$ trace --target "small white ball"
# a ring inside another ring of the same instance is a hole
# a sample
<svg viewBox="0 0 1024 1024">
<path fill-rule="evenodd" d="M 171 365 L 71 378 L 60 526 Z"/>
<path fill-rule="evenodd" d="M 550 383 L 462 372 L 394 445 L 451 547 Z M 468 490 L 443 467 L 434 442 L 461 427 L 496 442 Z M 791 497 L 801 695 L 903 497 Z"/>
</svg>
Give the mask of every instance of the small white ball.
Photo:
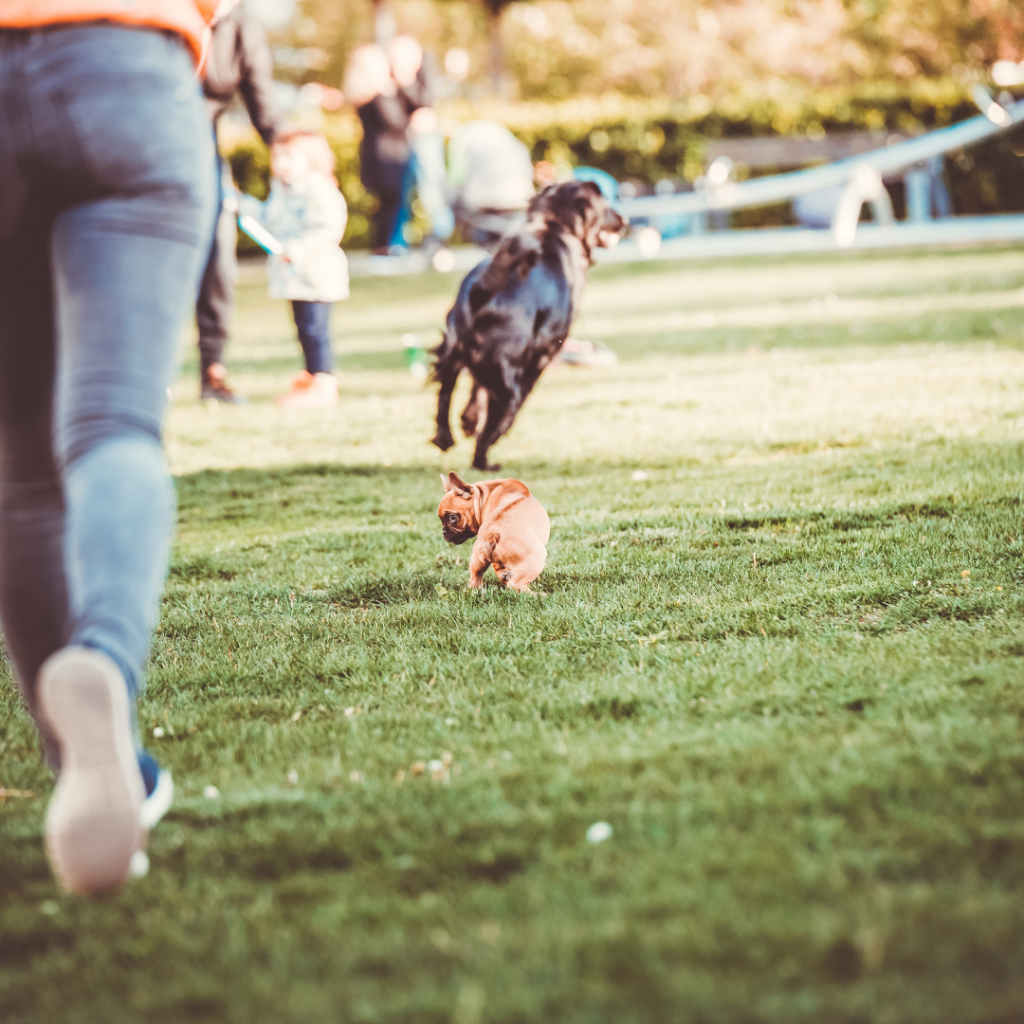
<svg viewBox="0 0 1024 1024">
<path fill-rule="evenodd" d="M 132 855 L 129 869 L 130 873 L 133 878 L 143 878 L 148 874 L 150 863 L 148 856 L 145 851 L 139 850 Z"/>
</svg>

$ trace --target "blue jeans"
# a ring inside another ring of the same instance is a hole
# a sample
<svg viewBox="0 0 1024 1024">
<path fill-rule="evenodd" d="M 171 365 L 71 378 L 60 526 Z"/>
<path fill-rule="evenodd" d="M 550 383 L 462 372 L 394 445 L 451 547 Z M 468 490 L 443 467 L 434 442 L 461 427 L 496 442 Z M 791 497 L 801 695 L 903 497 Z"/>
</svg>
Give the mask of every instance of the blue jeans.
<svg viewBox="0 0 1024 1024">
<path fill-rule="evenodd" d="M 307 372 L 313 374 L 321 372 L 330 373 L 332 369 L 332 356 L 330 344 L 330 316 L 332 303 L 294 300 L 292 304 L 293 315 L 305 358 Z"/>
<path fill-rule="evenodd" d="M 161 595 L 174 516 L 172 486 L 162 463 L 161 424 L 183 319 L 194 298 L 213 216 L 212 141 L 193 65 L 184 45 L 170 34 L 97 24 L 38 31 L 0 30 L 0 614 L 7 648 L 29 706 L 36 713 L 35 682 L 40 663 L 65 644 L 99 649 L 118 663 L 133 698 L 137 694 Z"/>
</svg>

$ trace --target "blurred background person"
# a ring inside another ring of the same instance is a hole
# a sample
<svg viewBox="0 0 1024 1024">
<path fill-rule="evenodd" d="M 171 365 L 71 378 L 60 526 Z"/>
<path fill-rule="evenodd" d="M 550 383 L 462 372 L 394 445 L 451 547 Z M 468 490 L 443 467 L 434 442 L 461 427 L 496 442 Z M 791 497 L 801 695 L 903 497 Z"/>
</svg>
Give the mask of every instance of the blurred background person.
<svg viewBox="0 0 1024 1024">
<path fill-rule="evenodd" d="M 403 183 L 403 202 L 393 235 L 392 244 L 404 242 L 403 229 L 412 217 L 412 197 L 417 194 L 430 224 L 429 233 L 423 244 L 428 251 L 436 250 L 454 231 L 454 216 L 445 196 L 446 176 L 445 145 L 437 114 L 433 108 L 436 73 L 426 58 L 421 44 L 413 36 L 401 34 L 394 37 L 387 51 L 393 76 L 410 115 L 408 133 L 411 152 L 411 158 Z"/>
<path fill-rule="evenodd" d="M 362 124 L 363 136 L 360 148 L 360 169 L 363 186 L 378 199 L 378 207 L 373 216 L 373 251 L 379 255 L 388 255 L 394 246 L 404 249 L 404 240 L 396 237 L 403 197 L 403 186 L 411 159 L 409 138 L 410 112 L 407 99 L 401 96 L 386 51 L 377 44 L 366 44 L 355 49 L 351 54 L 346 72 L 344 90 L 346 97 L 354 106 Z"/>
<path fill-rule="evenodd" d="M 525 209 L 535 194 L 534 168 L 529 149 L 504 126 L 496 121 L 481 119 L 463 123 L 452 138 L 449 153 L 449 190 L 454 211 L 472 242 L 487 247 L 495 244 L 525 218 Z"/>
<path fill-rule="evenodd" d="M 239 197 L 245 213 L 257 218 L 283 247 L 283 253 L 268 257 L 269 297 L 290 301 L 306 368 L 293 380 L 291 391 L 277 401 L 286 408 L 328 408 L 338 403 L 338 382 L 334 374 L 330 338 L 330 316 L 332 303 L 349 298 L 347 258 L 340 247 L 347 220 L 347 207 L 335 176 L 335 157 L 325 137 L 311 132 L 296 130 L 282 132 L 271 149 L 272 173 L 271 191 L 263 204 L 251 196 Z"/>
<path fill-rule="evenodd" d="M 207 49 L 203 89 L 216 140 L 217 122 L 236 94 L 240 94 L 253 125 L 265 143 L 271 146 L 280 127 L 273 99 L 273 60 L 263 27 L 245 8 L 239 0 L 224 0 L 217 9 Z M 231 403 L 243 401 L 226 383 L 226 370 L 223 360 L 234 302 L 237 277 L 236 230 L 237 200 L 229 166 L 218 154 L 217 163 L 220 198 L 213 237 L 196 307 L 201 377 L 201 399 Z"/>
<path fill-rule="evenodd" d="M 174 516 L 173 490 L 161 447 L 162 419 L 176 366 L 179 332 L 195 294 L 212 224 L 214 152 L 195 68 L 212 5 L 186 0 L 130 5 L 114 0 L 0 4 L 0 610 L 7 653 L 58 778 L 46 817 L 46 844 L 53 871 L 66 890 L 92 892 L 120 885 L 143 853 L 148 830 L 171 803 L 170 779 L 140 747 L 133 718 L 166 573 Z"/>
</svg>

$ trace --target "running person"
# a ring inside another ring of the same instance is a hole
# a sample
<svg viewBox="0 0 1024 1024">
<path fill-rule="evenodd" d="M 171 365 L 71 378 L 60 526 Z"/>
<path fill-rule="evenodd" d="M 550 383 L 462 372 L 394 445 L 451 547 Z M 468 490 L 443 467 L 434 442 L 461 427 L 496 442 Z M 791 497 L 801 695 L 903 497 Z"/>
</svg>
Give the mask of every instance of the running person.
<svg viewBox="0 0 1024 1024">
<path fill-rule="evenodd" d="M 133 713 L 163 586 L 174 516 L 172 485 L 162 463 L 161 425 L 180 329 L 195 295 L 213 214 L 213 143 L 195 70 L 213 4 L 207 0 L 10 0 L 0 5 L 0 616 L 9 656 L 58 778 L 45 823 L 50 863 L 63 887 L 88 893 L 120 885 L 146 841 L 147 827 L 169 803 L 169 786 L 159 789 L 156 765 L 137 745 Z"/>
</svg>

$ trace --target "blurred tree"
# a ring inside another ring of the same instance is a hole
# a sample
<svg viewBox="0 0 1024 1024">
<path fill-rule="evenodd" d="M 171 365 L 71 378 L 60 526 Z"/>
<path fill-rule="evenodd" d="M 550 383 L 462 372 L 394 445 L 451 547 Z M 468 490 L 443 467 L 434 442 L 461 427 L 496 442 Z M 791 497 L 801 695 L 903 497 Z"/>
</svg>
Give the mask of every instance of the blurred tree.
<svg viewBox="0 0 1024 1024">
<path fill-rule="evenodd" d="M 502 17 L 504 10 L 520 0 L 478 0 L 488 12 L 488 69 L 492 94 L 502 98 L 508 98 L 509 89 L 506 79 L 504 48 L 502 33 Z"/>
<path fill-rule="evenodd" d="M 508 91 L 505 78 L 505 69 L 504 50 L 501 26 L 502 15 L 505 9 L 518 0 L 482 0 L 489 13 L 488 23 L 489 33 L 489 69 L 492 93 L 496 96 L 505 98 Z"/>
<path fill-rule="evenodd" d="M 350 48 L 373 37 L 384 22 L 377 15 L 390 15 L 399 30 L 414 34 L 439 57 L 455 46 L 470 53 L 471 71 L 464 87 L 469 97 L 482 96 L 488 80 L 518 98 L 540 100 L 614 93 L 635 97 L 704 95 L 713 103 L 741 92 L 776 98 L 830 87 L 953 75 L 963 80 L 982 77 L 995 58 L 1024 58 L 1024 7 L 1019 0 L 530 0 L 378 0 L 305 0 L 287 33 L 276 33 L 280 42 L 318 47 L 329 55 L 328 67 L 295 77 L 339 84 Z"/>
</svg>

